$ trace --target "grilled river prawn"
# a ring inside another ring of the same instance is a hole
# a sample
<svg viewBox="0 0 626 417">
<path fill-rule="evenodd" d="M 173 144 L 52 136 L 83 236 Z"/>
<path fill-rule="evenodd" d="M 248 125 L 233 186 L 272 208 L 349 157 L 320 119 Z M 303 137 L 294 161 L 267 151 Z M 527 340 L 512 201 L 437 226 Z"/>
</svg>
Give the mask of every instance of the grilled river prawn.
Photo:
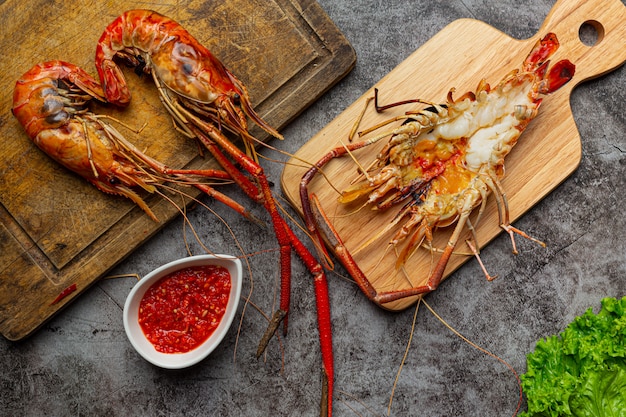
<svg viewBox="0 0 626 417">
<path fill-rule="evenodd" d="M 249 218 L 255 219 L 244 207 L 200 180 L 231 181 L 227 173 L 217 170 L 176 170 L 168 167 L 138 150 L 110 125 L 88 110 L 87 106 L 91 100 L 104 101 L 102 89 L 95 79 L 79 67 L 70 63 L 56 60 L 35 65 L 17 81 L 14 90 L 12 111 L 30 138 L 43 152 L 62 165 L 81 176 L 105 193 L 124 196 L 132 200 L 154 220 L 158 221 L 157 217 L 134 189 L 141 189 L 151 193 L 158 192 L 157 188 L 166 182 L 181 183 L 192 185 Z"/>
<path fill-rule="evenodd" d="M 137 72 L 151 75 L 159 92 L 161 100 L 180 130 L 189 137 L 197 139 L 250 198 L 263 206 L 270 215 L 280 250 L 281 295 L 280 306 L 259 346 L 259 356 L 282 319 L 285 334 L 287 329 L 287 317 L 290 301 L 291 253 L 293 249 L 314 277 L 321 348 L 327 392 L 323 392 L 322 407 L 330 416 L 332 409 L 333 371 L 332 338 L 327 283 L 324 270 L 317 260 L 297 237 L 280 214 L 263 169 L 256 161 L 254 150 L 255 138 L 248 132 L 247 117 L 272 136 L 282 139 L 281 135 L 261 118 L 253 109 L 245 87 L 214 55 L 179 24 L 167 17 L 150 10 L 131 10 L 122 14 L 107 26 L 100 38 L 96 49 L 95 64 L 108 102 L 122 106 L 129 104 L 130 94 L 123 73 L 116 61 L 121 61 L 134 68 Z M 243 140 L 247 152 L 243 151 L 230 141 L 224 131 L 235 134 Z"/>
<path fill-rule="evenodd" d="M 474 209 L 480 207 L 478 219 L 484 208 L 489 193 L 493 193 L 497 202 L 501 228 L 511 235 L 515 251 L 514 234 L 527 235 L 510 225 L 506 197 L 500 184 L 504 174 L 504 159 L 509 153 L 528 124 L 537 114 L 543 96 L 556 91 L 573 77 L 575 66 L 567 60 L 559 61 L 549 69 L 549 57 L 560 47 L 556 35 L 549 33 L 535 45 L 519 70 L 513 70 L 494 89 L 483 80 L 475 92 L 468 92 L 455 100 L 450 90 L 445 105 L 426 103 L 431 107 L 401 116 L 362 132 L 368 134 L 396 120 L 406 120 L 400 127 L 365 140 L 332 149 L 304 174 L 300 184 L 300 195 L 307 228 L 321 240 L 323 233 L 339 259 L 369 299 L 380 305 L 406 297 L 424 294 L 436 289 L 465 226 L 474 230 L 469 218 Z M 422 246 L 430 245 L 434 228 L 456 225 L 439 259 L 425 284 L 404 290 L 377 292 L 357 264 L 328 219 L 315 195 L 310 195 L 307 186 L 323 166 L 331 160 L 366 147 L 385 138 L 389 140 L 370 167 L 361 170 L 362 179 L 341 193 L 339 201 L 345 204 L 365 199 L 365 204 L 383 210 L 403 203 L 390 224 L 372 238 L 367 245 L 393 229 L 398 229 L 388 243 L 392 247 L 399 247 L 404 241 L 395 266 L 400 268 L 413 253 Z M 413 102 L 425 103 L 420 100 L 409 100 L 380 108 L 376 110 Z M 474 245 L 468 240 L 469 247 L 477 255 Z"/>
</svg>

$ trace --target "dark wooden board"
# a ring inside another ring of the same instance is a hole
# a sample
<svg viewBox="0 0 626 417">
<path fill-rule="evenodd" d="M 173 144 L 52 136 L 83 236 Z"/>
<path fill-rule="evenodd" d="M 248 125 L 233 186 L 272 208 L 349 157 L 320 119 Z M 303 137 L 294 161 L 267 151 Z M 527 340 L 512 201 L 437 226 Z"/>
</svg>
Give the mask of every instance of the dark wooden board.
<svg viewBox="0 0 626 417">
<path fill-rule="evenodd" d="M 96 43 L 105 27 L 124 10 L 146 7 L 145 3 L 120 1 L 94 2 L 87 1 L 63 2 L 9 0 L 0 4 L 1 46 L 4 54 L 0 64 L 1 83 L 0 88 L 0 312 L 0 332 L 11 341 L 26 337 L 177 215 L 176 209 L 160 198 L 148 198 L 149 204 L 161 221 L 156 224 L 128 200 L 104 194 L 55 163 L 32 144 L 10 111 L 15 81 L 34 64 L 53 59 L 69 61 L 96 75 L 93 60 Z M 228 0 L 224 1 L 189 1 L 181 7 L 180 2 L 164 2 L 150 7 L 176 20 L 205 45 L 247 85 L 257 112 L 279 130 L 352 69 L 356 59 L 353 49 L 316 2 L 308 0 Z M 175 132 L 152 84 L 129 73 L 128 77 L 133 97 L 131 105 L 125 110 L 102 108 L 98 112 L 112 114 L 133 126 L 147 125 L 140 136 L 128 131 L 128 137 L 141 149 L 172 167 L 211 166 L 211 161 L 198 158 L 196 145 Z M 56 305 L 49 304 L 65 287 L 76 283 L 78 290 Z"/>
</svg>

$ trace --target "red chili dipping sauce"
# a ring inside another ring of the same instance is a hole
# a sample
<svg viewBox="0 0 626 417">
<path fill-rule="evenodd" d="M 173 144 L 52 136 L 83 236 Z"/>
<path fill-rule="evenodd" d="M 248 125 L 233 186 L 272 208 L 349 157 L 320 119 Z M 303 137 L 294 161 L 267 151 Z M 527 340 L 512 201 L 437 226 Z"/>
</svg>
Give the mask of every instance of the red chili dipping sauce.
<svg viewBox="0 0 626 417">
<path fill-rule="evenodd" d="M 212 334 L 219 324 L 225 312 L 231 287 L 231 278 L 227 268 L 215 265 L 206 265 L 186 268 L 172 273 L 164 277 L 151 286 L 142 298 L 139 308 L 139 323 L 148 340 L 154 345 L 157 351 L 165 353 L 182 353 L 190 351 L 202 343 Z"/>
</svg>

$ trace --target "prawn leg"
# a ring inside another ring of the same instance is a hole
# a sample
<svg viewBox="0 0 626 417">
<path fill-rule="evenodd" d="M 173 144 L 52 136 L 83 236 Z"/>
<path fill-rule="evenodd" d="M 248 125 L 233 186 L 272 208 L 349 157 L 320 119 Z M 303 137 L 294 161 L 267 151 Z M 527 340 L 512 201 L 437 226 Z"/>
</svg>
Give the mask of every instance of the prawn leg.
<svg viewBox="0 0 626 417">
<path fill-rule="evenodd" d="M 214 199 L 225 205 L 249 220 L 262 226 L 263 222 L 255 216 L 246 208 L 236 201 L 207 184 L 189 179 L 193 177 L 210 178 L 214 180 L 222 180 L 226 182 L 234 181 L 231 176 L 227 171 L 212 169 L 177 169 L 171 168 L 159 161 L 145 154 L 130 142 L 113 127 L 98 120 L 106 131 L 114 138 L 118 148 L 123 149 L 129 159 L 132 157 L 142 162 L 161 174 L 166 177 L 174 178 L 191 185 L 199 190 L 209 197 Z"/>
<path fill-rule="evenodd" d="M 276 320 L 272 320 L 257 349 L 257 358 L 262 354 L 274 333 L 282 321 L 284 334 L 287 333 L 291 288 L 291 250 L 293 249 L 313 276 L 321 352 L 324 366 L 325 393 L 323 393 L 323 406 L 329 416 L 332 415 L 332 398 L 334 374 L 334 365 L 332 345 L 332 329 L 330 317 L 330 305 L 327 280 L 323 267 L 293 232 L 280 215 L 262 168 L 224 137 L 219 131 L 211 129 L 211 138 L 219 142 L 220 147 L 216 147 L 206 141 L 209 139 L 198 131 L 198 136 L 216 159 L 220 160 L 224 159 L 223 166 L 229 172 L 236 169 L 224 156 L 220 148 L 229 151 L 234 159 L 258 181 L 262 195 L 255 193 L 256 189 L 246 176 L 233 174 L 234 181 L 241 181 L 242 189 L 248 193 L 249 197 L 264 205 L 271 217 L 275 232 L 280 248 L 281 286 L 279 310 L 273 314 Z"/>
<path fill-rule="evenodd" d="M 315 194 L 311 194 L 306 198 L 313 202 L 311 215 L 306 218 L 307 227 L 316 231 L 317 235 L 321 237 L 320 231 L 329 243 L 334 253 L 368 299 L 378 305 L 382 305 L 391 302 L 408 297 L 424 295 L 437 289 L 442 279 L 446 267 L 459 239 L 464 227 L 464 223 L 472 212 L 468 210 L 462 214 L 460 219 L 445 247 L 442 254 L 429 277 L 425 285 L 394 291 L 378 292 L 371 284 L 352 256 L 323 210 L 320 203 Z"/>
</svg>

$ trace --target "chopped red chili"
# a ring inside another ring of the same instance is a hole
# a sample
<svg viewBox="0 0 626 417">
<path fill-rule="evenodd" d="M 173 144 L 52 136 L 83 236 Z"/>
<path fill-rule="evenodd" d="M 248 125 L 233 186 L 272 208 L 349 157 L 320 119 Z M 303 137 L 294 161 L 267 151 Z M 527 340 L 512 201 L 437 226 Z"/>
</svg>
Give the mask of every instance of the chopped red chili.
<svg viewBox="0 0 626 417">
<path fill-rule="evenodd" d="M 157 351 L 165 353 L 182 353 L 190 351 L 200 345 L 212 334 L 219 324 L 225 312 L 231 287 L 231 278 L 227 268 L 215 265 L 207 265 L 186 268 L 167 275 L 151 286 L 145 294 L 140 303 L 139 310 L 139 323 L 148 340 L 154 345 Z"/>
<path fill-rule="evenodd" d="M 70 294 L 77 290 L 77 284 L 74 283 L 69 286 L 62 291 L 61 292 L 49 305 L 53 305 L 59 303 L 59 302 Z"/>
</svg>

